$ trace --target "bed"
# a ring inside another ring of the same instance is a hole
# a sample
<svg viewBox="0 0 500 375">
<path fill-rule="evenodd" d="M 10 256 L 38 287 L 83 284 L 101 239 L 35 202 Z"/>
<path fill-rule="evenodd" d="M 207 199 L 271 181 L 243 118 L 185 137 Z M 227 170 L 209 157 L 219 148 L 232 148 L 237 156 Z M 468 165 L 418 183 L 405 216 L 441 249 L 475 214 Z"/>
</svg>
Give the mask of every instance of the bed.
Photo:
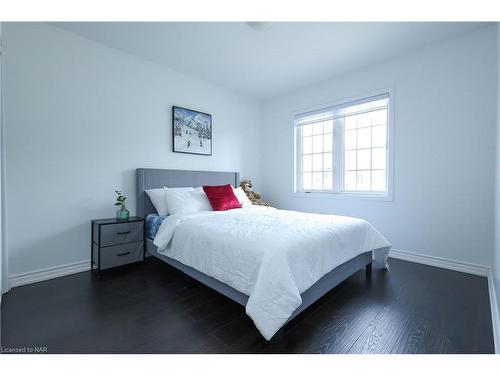
<svg viewBox="0 0 500 375">
<path fill-rule="evenodd" d="M 247 312 L 263 336 L 268 340 L 284 325 L 333 288 L 359 270 L 365 268 L 367 276 L 371 275 L 374 259 L 388 269 L 387 258 L 390 245 L 369 223 L 359 219 L 326 215 L 318 215 L 256 207 L 222 212 L 206 212 L 181 218 L 169 217 L 161 225 L 156 239 L 146 238 L 146 252 L 181 271 L 245 307 Z M 239 187 L 239 172 L 225 172 L 147 169 L 136 170 L 137 184 L 137 215 L 143 217 L 157 212 L 144 190 L 157 188 L 231 184 Z M 320 233 L 322 226 L 327 233 L 331 232 L 332 249 L 356 249 L 356 251 L 340 251 L 342 258 L 331 258 L 332 251 L 320 253 L 321 248 L 310 232 Z M 294 228 L 295 223 L 306 228 L 297 234 Z M 300 242 L 302 246 L 295 246 L 294 252 L 287 252 L 288 247 Z M 257 236 L 261 242 L 246 246 Z M 253 267 L 251 256 L 255 257 L 257 266 Z M 263 251 L 267 242 L 272 250 Z M 260 234 L 268 229 L 269 235 Z M 332 219 L 336 224 L 332 232 Z M 218 258 L 211 258 L 216 251 Z"/>
</svg>

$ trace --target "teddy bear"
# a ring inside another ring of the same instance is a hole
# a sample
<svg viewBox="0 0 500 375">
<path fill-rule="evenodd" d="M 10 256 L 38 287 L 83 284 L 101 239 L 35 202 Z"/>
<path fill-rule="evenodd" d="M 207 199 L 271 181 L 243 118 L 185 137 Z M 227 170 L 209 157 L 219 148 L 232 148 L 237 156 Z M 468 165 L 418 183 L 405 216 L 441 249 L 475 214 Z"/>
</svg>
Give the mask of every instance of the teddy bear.
<svg viewBox="0 0 500 375">
<path fill-rule="evenodd" d="M 261 195 L 253 191 L 252 182 L 249 180 L 243 180 L 240 182 L 240 186 L 247 196 L 253 205 L 257 205 L 270 207 L 269 203 L 262 201 Z"/>
</svg>

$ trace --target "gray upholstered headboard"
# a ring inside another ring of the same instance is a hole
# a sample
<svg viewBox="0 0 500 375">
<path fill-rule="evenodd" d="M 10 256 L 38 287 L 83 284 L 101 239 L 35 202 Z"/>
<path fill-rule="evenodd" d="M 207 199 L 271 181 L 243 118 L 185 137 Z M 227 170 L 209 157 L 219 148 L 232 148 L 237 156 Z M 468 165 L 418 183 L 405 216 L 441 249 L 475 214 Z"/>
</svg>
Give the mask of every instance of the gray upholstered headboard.
<svg viewBox="0 0 500 375">
<path fill-rule="evenodd" d="M 147 169 L 141 168 L 136 170 L 137 197 L 136 198 L 137 210 L 136 212 L 137 216 L 144 217 L 151 213 L 157 213 L 145 191 L 147 189 L 167 187 L 186 187 L 190 186 L 194 187 L 206 185 L 219 185 L 230 184 L 235 187 L 239 187 L 239 172 L 224 172 L 202 171 L 179 170 L 157 169 Z"/>
</svg>

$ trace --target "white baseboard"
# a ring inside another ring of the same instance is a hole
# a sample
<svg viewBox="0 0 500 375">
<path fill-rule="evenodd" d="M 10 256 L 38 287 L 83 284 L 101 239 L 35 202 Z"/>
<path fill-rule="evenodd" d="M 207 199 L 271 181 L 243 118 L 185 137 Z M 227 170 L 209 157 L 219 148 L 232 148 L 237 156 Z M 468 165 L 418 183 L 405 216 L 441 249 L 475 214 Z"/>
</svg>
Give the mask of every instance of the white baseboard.
<svg viewBox="0 0 500 375">
<path fill-rule="evenodd" d="M 494 340 L 495 350 L 496 354 L 500 354 L 500 314 L 496 291 L 496 289 L 493 272 L 490 270 L 488 277 L 489 293 L 491 309 L 492 321 Z"/>
<path fill-rule="evenodd" d="M 35 271 L 13 275 L 12 274 L 9 278 L 10 287 L 13 288 L 19 286 L 55 278 L 90 270 L 90 260 L 86 260 L 69 264 L 53 267 Z"/>
<path fill-rule="evenodd" d="M 490 267 L 468 263 L 431 256 L 418 254 L 396 249 L 390 249 L 389 257 L 432 266 L 481 276 L 489 277 Z"/>
</svg>

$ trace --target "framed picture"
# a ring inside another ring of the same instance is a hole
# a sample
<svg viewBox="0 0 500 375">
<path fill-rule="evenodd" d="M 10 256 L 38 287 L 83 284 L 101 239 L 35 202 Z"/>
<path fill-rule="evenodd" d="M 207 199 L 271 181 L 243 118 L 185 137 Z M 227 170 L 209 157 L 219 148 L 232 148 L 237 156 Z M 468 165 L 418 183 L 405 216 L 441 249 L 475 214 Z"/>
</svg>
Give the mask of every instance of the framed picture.
<svg viewBox="0 0 500 375">
<path fill-rule="evenodd" d="M 172 111 L 173 133 L 173 151 L 177 152 L 204 155 L 212 155 L 212 116 L 209 114 L 181 107 L 173 106 Z"/>
</svg>

